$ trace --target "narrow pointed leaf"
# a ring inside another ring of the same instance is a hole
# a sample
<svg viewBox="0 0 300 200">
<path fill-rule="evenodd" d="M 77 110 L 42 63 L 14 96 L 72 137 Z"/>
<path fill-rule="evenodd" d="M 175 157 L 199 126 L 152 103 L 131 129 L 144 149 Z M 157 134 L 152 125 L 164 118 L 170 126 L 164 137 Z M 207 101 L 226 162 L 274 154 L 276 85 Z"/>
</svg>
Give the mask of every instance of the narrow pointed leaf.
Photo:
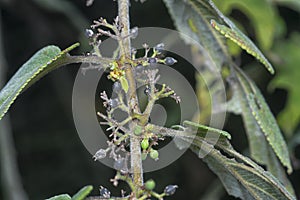
<svg viewBox="0 0 300 200">
<path fill-rule="evenodd" d="M 225 137 L 230 140 L 231 139 L 231 135 L 227 132 L 219 129 L 214 128 L 199 124 L 200 123 L 196 123 L 191 121 L 184 121 L 183 124 L 185 126 L 190 126 L 196 128 L 198 132 L 206 134 L 207 133 L 214 133 L 219 135 L 220 136 Z"/>
<path fill-rule="evenodd" d="M 184 1 L 180 0 L 163 0 L 166 4 L 178 30 L 188 35 L 200 43 L 205 48 L 217 67 L 222 67 L 224 63 L 231 61 L 226 44 L 223 37 L 220 37 L 213 29 L 217 30 L 224 36 L 230 39 L 260 61 L 268 70 L 272 74 L 274 74 L 274 69 L 270 63 L 263 54 L 249 38 L 235 26 L 233 22 L 222 14 L 211 0 L 188 0 Z"/>
<path fill-rule="evenodd" d="M 254 29 L 257 40 L 261 48 L 265 50 L 269 50 L 271 48 L 274 41 L 274 37 L 276 33 L 275 29 L 276 25 L 276 20 L 279 20 L 276 16 L 276 10 L 273 3 L 268 0 L 225 0 L 227 1 L 221 0 L 214 0 L 215 5 L 226 15 L 230 14 L 234 10 L 238 10 L 245 14 L 249 20 Z"/>
<path fill-rule="evenodd" d="M 179 31 L 189 36 L 200 44 L 205 48 L 208 53 L 208 55 L 214 63 L 219 70 L 224 63 L 231 59 L 228 51 L 224 37 L 217 33 L 210 24 L 210 20 L 213 19 L 221 23 L 224 23 L 217 13 L 212 7 L 207 0 L 188 0 L 184 1 L 180 0 L 163 0 L 168 8 L 170 14 L 174 21 L 175 25 Z M 192 43 L 185 38 L 187 43 Z"/>
<path fill-rule="evenodd" d="M 71 197 L 67 194 L 61 194 L 63 195 L 58 195 L 50 198 L 48 199 L 45 200 L 71 200 Z"/>
<path fill-rule="evenodd" d="M 289 193 L 285 187 L 271 174 L 264 170 L 259 166 L 248 158 L 236 152 L 233 148 L 229 148 L 225 146 L 217 145 L 215 149 L 207 144 L 205 140 L 197 137 L 190 148 L 197 154 L 202 158 L 201 155 L 203 155 L 203 151 L 207 151 L 208 155 L 202 159 L 207 163 L 211 170 L 215 172 L 218 176 L 222 182 L 225 188 L 229 194 L 242 199 L 295 199 L 295 197 Z M 235 158 L 229 158 L 225 155 L 223 155 L 217 148 L 220 148 L 229 155 Z"/>
<path fill-rule="evenodd" d="M 297 199 L 291 194 L 286 189 L 272 174 L 265 170 L 250 159 L 242 155 L 235 151 L 224 134 L 220 134 L 221 130 L 215 131 L 218 140 L 211 141 L 204 132 L 205 132 L 206 128 L 200 128 L 196 135 L 194 134 L 194 130 L 183 126 L 177 126 L 182 130 L 176 130 L 158 126 L 153 124 L 147 124 L 147 130 L 151 130 L 155 134 L 160 134 L 164 136 L 170 136 L 182 141 L 182 143 L 190 144 L 190 149 L 198 155 L 202 159 L 207 162 L 209 166 L 219 177 L 223 183 L 228 193 L 236 197 L 244 199 L 270 199 L 275 200 L 280 199 L 284 200 L 289 199 Z M 199 127 L 198 124 L 192 123 L 191 127 Z M 186 126 L 191 122 L 185 122 Z"/>
<path fill-rule="evenodd" d="M 261 62 L 267 69 L 271 74 L 274 74 L 275 72 L 273 67 L 263 54 L 249 38 L 235 26 L 236 25 L 232 22 L 218 10 L 216 6 L 210 1 L 211 5 L 217 12 L 219 16 L 223 19 L 225 23 L 221 24 L 216 21 L 212 18 L 210 22 L 212 26 L 213 27 L 223 35 L 227 38 L 231 40 L 238 45 L 248 53 L 253 56 Z"/>
<path fill-rule="evenodd" d="M 12 104 L 18 96 L 21 93 L 38 80 L 49 72 L 65 64 L 65 59 L 68 52 L 80 45 L 77 43 L 63 51 L 61 51 L 58 47 L 54 46 L 48 46 L 40 50 L 21 67 L 14 75 L 4 87 L 0 92 L 0 121 Z"/>
<path fill-rule="evenodd" d="M 259 134 L 259 129 L 258 131 L 257 124 L 261 130 L 264 134 L 266 139 L 283 165 L 287 168 L 288 173 L 292 172 L 291 162 L 289 156 L 287 146 L 275 119 L 263 97 L 256 85 L 238 68 L 236 68 L 236 73 L 237 81 L 243 91 L 243 95 L 247 98 L 241 101 L 247 101 L 247 106 L 243 106 L 243 113 L 245 110 L 244 118 L 246 119 L 245 123 L 251 123 L 253 124 L 248 124 L 250 132 L 252 127 L 257 131 L 252 134 Z M 258 137 L 256 141 L 252 141 L 253 148 L 258 148 L 257 146 L 261 144 Z M 252 115 L 257 123 L 251 122 L 251 118 L 249 115 L 249 108 Z M 263 157 L 259 160 L 262 161 Z M 264 151 L 261 148 L 260 151 Z M 262 146 L 259 147 L 262 148 Z"/>
<path fill-rule="evenodd" d="M 84 187 L 79 191 L 72 197 L 72 200 L 83 200 L 90 194 L 93 189 L 93 186 L 86 186 Z"/>
<path fill-rule="evenodd" d="M 234 92 L 234 99 L 230 100 L 234 103 L 235 107 L 240 106 L 241 114 L 242 116 L 247 135 L 249 146 L 250 154 L 253 159 L 260 164 L 265 165 L 268 171 L 272 173 L 287 189 L 291 194 L 295 194 L 294 190 L 291 184 L 286 175 L 285 171 L 277 157 L 274 152 L 274 151 L 267 141 L 265 136 L 251 112 L 251 110 L 247 102 L 246 96 L 242 88 L 236 85 L 234 87 L 235 94 Z"/>
</svg>

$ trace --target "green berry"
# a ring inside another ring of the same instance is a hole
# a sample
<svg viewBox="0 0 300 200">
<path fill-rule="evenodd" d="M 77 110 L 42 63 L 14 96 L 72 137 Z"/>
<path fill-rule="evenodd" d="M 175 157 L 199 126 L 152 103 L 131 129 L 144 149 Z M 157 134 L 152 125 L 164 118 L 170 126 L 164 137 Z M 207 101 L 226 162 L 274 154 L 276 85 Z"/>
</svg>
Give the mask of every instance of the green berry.
<svg viewBox="0 0 300 200">
<path fill-rule="evenodd" d="M 145 150 L 149 147 L 149 140 L 146 138 L 142 140 L 141 145 L 142 149 Z"/>
<path fill-rule="evenodd" d="M 143 161 L 146 160 L 147 156 L 147 153 L 142 153 L 141 156 L 141 158 Z"/>
<path fill-rule="evenodd" d="M 134 134 L 138 136 L 142 134 L 142 132 L 143 128 L 141 126 L 137 125 L 134 129 Z"/>
<path fill-rule="evenodd" d="M 152 149 L 150 152 L 150 157 L 155 160 L 156 160 L 160 159 L 158 158 L 159 156 L 159 152 L 156 150 Z"/>
<path fill-rule="evenodd" d="M 148 190 L 153 190 L 154 189 L 156 184 L 155 184 L 154 180 L 151 179 L 149 180 L 145 183 L 145 188 Z"/>
</svg>

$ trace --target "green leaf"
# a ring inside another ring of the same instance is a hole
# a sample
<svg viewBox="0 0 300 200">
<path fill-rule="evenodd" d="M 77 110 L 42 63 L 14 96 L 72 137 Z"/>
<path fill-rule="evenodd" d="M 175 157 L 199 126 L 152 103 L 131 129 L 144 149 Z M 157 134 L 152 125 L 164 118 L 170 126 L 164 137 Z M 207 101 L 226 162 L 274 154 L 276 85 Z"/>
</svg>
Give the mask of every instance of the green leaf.
<svg viewBox="0 0 300 200">
<path fill-rule="evenodd" d="M 271 112 L 269 108 L 262 95 L 257 87 L 240 69 L 236 67 L 235 70 L 236 80 L 239 85 L 240 89 L 242 89 L 246 99 L 242 100 L 247 102 L 247 106 L 242 108 L 243 112 L 248 112 L 248 116 L 249 114 L 249 107 L 252 115 L 254 117 L 259 127 L 264 134 L 268 142 L 281 162 L 287 169 L 288 173 L 292 172 L 291 162 L 289 156 L 288 150 L 286 144 L 279 128 L 274 117 Z M 252 149 L 257 148 L 260 144 L 259 138 L 256 138 L 256 141 L 253 140 L 252 148 Z M 251 134 L 259 133 L 259 130 L 253 125 L 249 124 L 249 132 L 254 127 L 256 131 Z M 264 151 L 266 147 L 260 146 L 261 149 L 258 151 Z M 250 123 L 248 120 L 252 120 L 249 116 L 245 123 Z M 252 137 L 249 134 L 249 140 L 251 141 Z M 262 157 L 258 160 L 262 161 Z"/>
<path fill-rule="evenodd" d="M 216 34 L 212 29 L 212 26 L 223 35 L 233 41 L 243 49 L 256 58 L 266 67 L 271 74 L 274 74 L 274 70 L 272 66 L 263 54 L 247 36 L 243 33 L 226 17 L 221 13 L 211 0 L 188 0 L 184 1 L 178 0 L 163 0 L 166 4 L 178 30 L 190 36 L 204 46 L 212 60 L 219 69 L 223 66 L 224 63 L 230 63 L 231 59 L 228 52 L 228 48 L 226 47 L 224 39 Z"/>
<path fill-rule="evenodd" d="M 164 136 L 170 136 L 181 142 L 179 148 L 187 148 L 186 144 L 190 145 L 190 149 L 196 153 L 200 158 L 207 162 L 209 166 L 219 177 L 223 183 L 228 193 L 234 196 L 244 199 L 296 199 L 293 195 L 289 193 L 285 187 L 270 173 L 266 171 L 250 159 L 242 155 L 235 151 L 229 142 L 227 137 L 220 133 L 220 130 L 214 131 L 216 138 L 208 137 L 203 130 L 201 125 L 199 130 L 195 136 L 194 134 L 194 130 L 187 127 L 177 126 L 180 130 L 176 130 L 158 126 L 153 124 L 148 124 L 146 129 L 153 132 L 155 134 L 160 134 Z M 188 127 L 198 127 L 200 125 L 188 122 L 185 122 L 186 125 L 192 125 Z M 205 126 L 204 130 L 206 130 Z"/>
<path fill-rule="evenodd" d="M 240 163 L 233 159 L 229 159 L 217 151 L 212 151 L 208 156 L 204 158 L 204 161 L 207 162 L 211 170 L 215 172 L 223 183 L 228 193 L 236 197 L 244 199 L 275 199 L 273 200 L 282 199 L 296 199 L 290 194 L 289 194 L 279 182 L 266 172 L 260 171 L 255 168 L 248 166 L 243 163 Z"/>
<path fill-rule="evenodd" d="M 63 195 L 58 195 L 50 198 L 48 199 L 45 200 L 71 200 L 71 197 L 67 194 L 61 194 Z"/>
<path fill-rule="evenodd" d="M 0 121 L 12 104 L 18 96 L 21 93 L 38 80 L 49 72 L 65 64 L 65 61 L 67 53 L 78 46 L 80 45 L 77 43 L 63 51 L 61 51 L 58 47 L 54 46 L 48 46 L 40 50 L 21 67 L 14 75 L 4 87 L 0 92 Z"/>
<path fill-rule="evenodd" d="M 164 1 L 175 24 L 177 30 L 186 34 L 196 41 L 200 43 L 206 50 L 213 63 L 216 65 L 217 69 L 221 69 L 224 63 L 231 59 L 224 38 L 220 35 L 212 28 L 210 24 L 210 20 L 213 19 L 221 23 L 224 22 L 223 21 L 215 10 L 210 4 L 208 0 L 188 0 L 184 1 L 180 0 L 164 0 Z M 189 44 L 194 44 L 186 38 L 182 38 Z"/>
<path fill-rule="evenodd" d="M 271 74 L 275 73 L 274 69 L 272 66 L 263 54 L 250 39 L 241 32 L 232 22 L 228 21 L 228 18 L 225 18 L 225 16 L 223 16 L 226 21 L 226 22 L 230 27 L 225 26 L 227 25 L 222 25 L 218 23 L 214 20 L 212 18 L 211 23 L 212 27 L 213 27 L 223 35 L 235 43 L 243 49 L 248 53 L 253 56 L 261 62 L 267 69 Z"/>
<path fill-rule="evenodd" d="M 84 187 L 79 191 L 72 197 L 72 200 L 84 200 L 87 196 L 88 195 L 90 194 L 93 189 L 93 186 L 86 186 Z"/>
<path fill-rule="evenodd" d="M 291 194 L 295 194 L 292 186 L 286 175 L 285 171 L 276 156 L 272 148 L 266 139 L 265 135 L 262 131 L 259 125 L 253 115 L 251 109 L 248 104 L 246 92 L 240 84 L 231 83 L 234 93 L 233 97 L 228 105 L 229 111 L 233 111 L 237 114 L 241 114 L 242 116 L 248 139 L 251 158 L 252 158 L 257 162 L 261 164 L 266 166 L 268 171 L 272 173 L 287 189 Z"/>
<path fill-rule="evenodd" d="M 120 81 L 122 88 L 125 92 L 126 94 L 128 91 L 129 87 L 127 79 L 123 76 L 122 76 L 119 81 Z"/>
<path fill-rule="evenodd" d="M 276 22 L 276 11 L 271 2 L 267 0 L 225 0 L 227 1 L 221 0 L 214 0 L 215 3 L 222 12 L 227 15 L 234 9 L 237 9 L 244 13 L 249 19 L 254 27 L 257 38 L 261 48 L 265 50 L 270 49 L 274 41 Z"/>
<path fill-rule="evenodd" d="M 212 2 L 211 0 L 210 1 L 211 6 L 215 9 L 220 17 L 224 20 L 225 24 L 220 24 L 213 19 L 211 19 L 211 24 L 213 27 L 227 38 L 228 38 L 234 42 L 238 45 L 248 53 L 258 59 L 267 69 L 271 74 L 274 74 L 275 72 L 272 66 L 263 54 L 249 38 L 235 26 L 235 24 L 229 20 L 226 16 L 224 16 Z"/>
<path fill-rule="evenodd" d="M 289 39 L 281 41 L 275 46 L 275 52 L 279 55 L 283 62 L 276 66 L 278 69 L 278 73 L 275 77 L 270 84 L 270 88 L 282 88 L 288 90 L 288 97 L 287 102 L 285 107 L 278 116 L 278 121 L 285 133 L 289 136 L 293 133 L 299 124 L 300 120 L 300 109 L 299 105 L 300 97 L 299 83 L 300 77 L 300 72 L 299 68 L 300 58 L 299 54 L 300 50 L 300 33 L 293 33 Z"/>
<path fill-rule="evenodd" d="M 221 135 L 219 136 L 225 137 L 230 140 L 231 139 L 231 135 L 227 132 L 219 129 L 214 128 L 199 124 L 200 123 L 196 123 L 191 121 L 184 121 L 183 124 L 184 126 L 188 126 L 193 127 L 197 129 L 197 133 L 198 132 L 206 134 L 207 132 L 211 133 L 215 133 Z"/>
<path fill-rule="evenodd" d="M 89 185 L 84 187 L 73 196 L 72 198 L 67 194 L 58 195 L 48 199 L 46 200 L 84 200 L 90 193 L 93 189 L 93 188 L 94 187 Z"/>
<path fill-rule="evenodd" d="M 215 172 L 218 176 L 222 182 L 225 188 L 229 194 L 242 199 L 297 199 L 292 195 L 291 195 L 281 183 L 271 174 L 263 169 L 254 162 L 248 158 L 242 155 L 237 152 L 229 145 L 222 145 L 222 143 L 217 143 L 213 146 L 212 144 L 207 143 L 206 138 L 197 135 L 194 139 L 190 148 L 201 158 L 207 163 L 211 170 Z M 223 154 L 219 151 L 220 149 L 232 158 L 228 158 L 225 154 Z M 189 138 L 182 137 L 183 140 L 189 141 Z M 203 157 L 203 152 L 206 152 L 204 159 Z"/>
</svg>

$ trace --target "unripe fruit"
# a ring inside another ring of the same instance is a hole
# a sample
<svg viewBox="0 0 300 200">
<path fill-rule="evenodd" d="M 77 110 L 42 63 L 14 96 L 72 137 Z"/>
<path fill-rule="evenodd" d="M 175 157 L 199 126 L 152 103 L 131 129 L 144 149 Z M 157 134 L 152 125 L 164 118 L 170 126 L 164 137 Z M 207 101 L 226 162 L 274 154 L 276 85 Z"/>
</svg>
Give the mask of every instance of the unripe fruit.
<svg viewBox="0 0 300 200">
<path fill-rule="evenodd" d="M 142 140 L 141 145 L 142 149 L 145 150 L 149 147 L 149 140 L 146 138 Z"/>
<path fill-rule="evenodd" d="M 138 136 L 142 134 L 142 130 L 143 130 L 141 126 L 137 125 L 138 126 L 135 126 L 134 130 L 134 134 Z"/>
<path fill-rule="evenodd" d="M 153 190 L 154 189 L 156 184 L 155 184 L 154 180 L 151 179 L 149 180 L 145 183 L 145 188 L 148 190 Z"/>
<path fill-rule="evenodd" d="M 155 161 L 159 159 L 158 156 L 159 158 L 159 152 L 157 150 L 151 149 L 150 153 L 150 157 L 155 160 Z"/>
<path fill-rule="evenodd" d="M 143 161 L 146 160 L 147 156 L 147 153 L 142 153 L 141 156 L 141 158 Z"/>
</svg>

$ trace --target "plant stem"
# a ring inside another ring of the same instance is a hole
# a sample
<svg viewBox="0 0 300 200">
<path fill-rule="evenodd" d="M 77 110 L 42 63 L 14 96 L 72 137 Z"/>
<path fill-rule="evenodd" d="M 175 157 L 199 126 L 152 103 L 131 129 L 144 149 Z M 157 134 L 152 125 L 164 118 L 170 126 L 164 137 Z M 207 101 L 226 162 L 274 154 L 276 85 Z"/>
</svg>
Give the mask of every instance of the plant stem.
<svg viewBox="0 0 300 200">
<path fill-rule="evenodd" d="M 130 126 L 130 140 L 131 162 L 131 167 L 133 175 L 133 183 L 135 187 L 135 191 L 133 191 L 133 196 L 138 197 L 139 190 L 143 183 L 143 172 L 141 156 L 141 152 L 140 141 L 139 137 L 135 135 L 133 130 L 136 124 L 134 121 Z M 118 0 L 118 10 L 119 20 L 122 27 L 122 33 L 123 38 L 121 50 L 121 57 L 127 59 L 131 59 L 131 46 L 130 37 L 125 37 L 130 34 L 129 8 L 129 4 L 130 4 L 129 0 Z M 136 90 L 136 84 L 132 68 L 130 64 L 125 63 L 125 68 L 126 78 L 128 82 L 129 88 L 127 94 L 127 102 L 130 109 L 130 115 L 133 116 L 137 113 L 140 113 L 140 110 L 137 97 Z"/>
</svg>

